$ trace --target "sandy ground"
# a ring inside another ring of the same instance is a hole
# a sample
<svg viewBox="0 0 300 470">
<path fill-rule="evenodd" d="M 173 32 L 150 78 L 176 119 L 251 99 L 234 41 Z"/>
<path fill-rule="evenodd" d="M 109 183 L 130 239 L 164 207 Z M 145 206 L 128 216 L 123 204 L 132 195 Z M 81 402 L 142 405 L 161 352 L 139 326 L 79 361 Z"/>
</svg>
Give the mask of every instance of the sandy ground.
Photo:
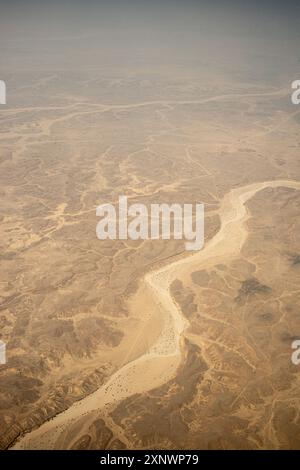
<svg viewBox="0 0 300 470">
<path fill-rule="evenodd" d="M 130 302 L 130 309 L 145 308 L 145 300 L 151 298 L 153 312 L 159 310 L 164 319 L 160 333 L 155 342 L 142 353 L 140 357 L 126 364 L 113 375 L 106 384 L 87 397 L 75 403 L 67 410 L 23 437 L 14 444 L 13 449 L 54 449 L 59 447 L 60 437 L 72 422 L 95 410 L 99 410 L 136 393 L 142 393 L 155 388 L 167 382 L 174 376 L 181 360 L 181 342 L 182 334 L 188 326 L 188 322 L 183 318 L 180 310 L 170 295 L 170 286 L 173 281 L 191 270 L 194 265 L 207 267 L 219 260 L 231 259 L 239 253 L 247 237 L 247 230 L 245 223 L 248 217 L 245 203 L 259 191 L 268 187 L 277 187 L 281 186 L 300 189 L 300 183 L 286 180 L 256 183 L 232 190 L 224 196 L 220 209 L 221 227 L 219 231 L 202 250 L 194 254 L 147 273 L 141 281 L 139 289 Z"/>
</svg>

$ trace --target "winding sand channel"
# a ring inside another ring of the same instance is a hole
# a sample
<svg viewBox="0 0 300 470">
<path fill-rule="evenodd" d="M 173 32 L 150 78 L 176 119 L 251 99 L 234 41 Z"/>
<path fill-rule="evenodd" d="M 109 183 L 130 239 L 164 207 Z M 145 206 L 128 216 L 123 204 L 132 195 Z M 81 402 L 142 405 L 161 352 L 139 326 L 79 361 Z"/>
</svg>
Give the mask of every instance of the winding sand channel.
<svg viewBox="0 0 300 470">
<path fill-rule="evenodd" d="M 219 231 L 206 245 L 203 250 L 199 251 L 146 274 L 141 281 L 139 288 L 129 305 L 130 309 L 144 306 L 151 303 L 151 312 L 161 312 L 164 320 L 164 325 L 156 341 L 139 357 L 120 368 L 106 383 L 93 393 L 85 398 L 75 403 L 69 408 L 31 432 L 24 435 L 12 448 L 17 449 L 54 449 L 60 447 L 59 443 L 63 434 L 74 421 L 93 411 L 102 409 L 113 403 L 133 395 L 151 390 L 169 381 L 175 374 L 181 360 L 182 338 L 182 333 L 188 326 L 188 322 L 182 315 L 180 310 L 170 295 L 170 286 L 173 281 L 192 271 L 194 266 L 198 268 L 208 268 L 217 262 L 229 260 L 238 255 L 247 237 L 247 229 L 245 223 L 248 217 L 245 203 L 259 191 L 268 187 L 286 187 L 300 189 L 300 182 L 280 180 L 252 184 L 232 190 L 224 196 L 220 209 L 221 226 Z"/>
</svg>

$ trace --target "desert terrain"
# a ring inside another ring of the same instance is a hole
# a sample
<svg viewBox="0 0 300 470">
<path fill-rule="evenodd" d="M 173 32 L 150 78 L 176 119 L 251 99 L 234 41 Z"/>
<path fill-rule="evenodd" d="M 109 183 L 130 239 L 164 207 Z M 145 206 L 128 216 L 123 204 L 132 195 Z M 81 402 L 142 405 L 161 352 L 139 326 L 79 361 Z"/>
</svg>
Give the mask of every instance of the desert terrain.
<svg viewBox="0 0 300 470">
<path fill-rule="evenodd" d="M 299 68 L 298 56 L 283 48 L 278 54 L 285 66 L 270 53 L 258 54 L 256 44 L 238 57 L 224 56 L 223 51 L 204 51 L 200 59 L 183 56 L 166 64 L 161 58 L 133 56 L 121 62 L 110 56 L 99 59 L 93 48 L 93 62 L 78 49 L 75 66 L 68 55 L 68 41 L 63 37 L 59 54 L 51 41 L 30 45 L 35 52 L 26 63 L 22 46 L 15 39 L 4 48 L 1 64 L 9 92 L 7 105 L 0 107 L 1 252 L 0 287 L 0 339 L 7 344 L 7 363 L 0 366 L 0 449 L 295 449 L 300 447 L 300 369 L 291 362 L 291 342 L 300 337 L 299 295 L 300 265 L 300 107 L 292 105 L 290 84 Z M 186 252 L 183 240 L 100 240 L 96 238 L 97 205 L 117 202 L 119 195 L 126 195 L 131 203 L 205 203 L 205 246 L 198 252 Z"/>
</svg>

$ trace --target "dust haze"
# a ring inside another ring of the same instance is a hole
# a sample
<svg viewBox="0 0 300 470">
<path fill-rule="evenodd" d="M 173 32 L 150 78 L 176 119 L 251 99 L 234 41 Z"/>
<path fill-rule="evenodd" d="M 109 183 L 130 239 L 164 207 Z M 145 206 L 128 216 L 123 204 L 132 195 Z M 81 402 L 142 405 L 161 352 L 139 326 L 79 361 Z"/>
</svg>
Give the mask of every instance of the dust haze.
<svg viewBox="0 0 300 470">
<path fill-rule="evenodd" d="M 297 449 L 300 445 L 299 367 L 291 362 L 292 342 L 300 338 L 300 162 L 300 107 L 291 103 L 291 83 L 300 77 L 300 7 L 293 1 L 239 1 L 101 1 L 23 2 L 15 0 L 0 3 L 0 79 L 6 81 L 7 105 L 0 105 L 0 178 L 1 182 L 0 245 L 0 340 L 6 344 L 7 362 L 0 365 L 0 449 Z M 131 203 L 205 203 L 205 246 L 197 253 L 186 252 L 184 240 L 98 240 L 96 236 L 96 209 L 99 204 L 112 203 L 125 194 Z"/>
</svg>

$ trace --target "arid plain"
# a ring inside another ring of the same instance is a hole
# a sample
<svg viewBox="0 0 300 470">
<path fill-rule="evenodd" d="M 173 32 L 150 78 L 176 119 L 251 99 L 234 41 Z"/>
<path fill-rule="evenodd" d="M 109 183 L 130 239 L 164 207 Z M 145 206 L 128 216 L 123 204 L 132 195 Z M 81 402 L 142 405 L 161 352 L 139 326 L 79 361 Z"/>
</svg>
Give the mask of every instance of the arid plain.
<svg viewBox="0 0 300 470">
<path fill-rule="evenodd" d="M 275 83 L 253 80 L 251 74 L 227 78 L 225 71 L 221 78 L 202 65 L 196 74 L 187 67 L 151 69 L 135 65 L 124 71 L 96 69 L 88 72 L 24 72 L 8 74 L 14 102 L 0 108 L 1 250 L 1 292 L 0 337 L 7 345 L 7 364 L 0 366 L 0 448 L 122 449 L 169 448 L 231 449 L 300 448 L 299 368 L 291 363 L 291 342 L 300 336 L 299 302 L 300 258 L 300 108 L 291 105 L 288 75 Z M 120 194 L 128 196 L 130 202 L 157 203 L 205 203 L 205 246 L 200 252 L 185 252 L 184 241 L 97 240 L 96 235 L 96 208 L 100 203 L 116 202 Z"/>
</svg>

